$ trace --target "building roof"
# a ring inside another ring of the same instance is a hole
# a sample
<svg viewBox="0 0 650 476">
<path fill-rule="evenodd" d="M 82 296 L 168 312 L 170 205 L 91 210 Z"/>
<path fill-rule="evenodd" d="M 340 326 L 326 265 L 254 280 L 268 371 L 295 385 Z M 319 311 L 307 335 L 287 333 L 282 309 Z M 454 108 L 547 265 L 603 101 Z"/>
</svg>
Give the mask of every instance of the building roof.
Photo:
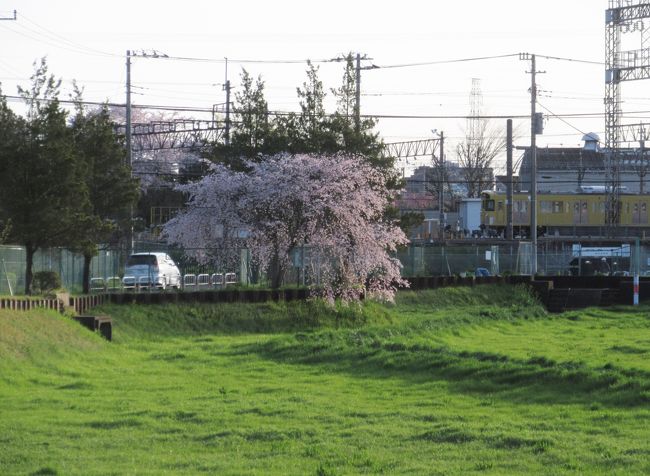
<svg viewBox="0 0 650 476">
<path fill-rule="evenodd" d="M 538 172 L 549 170 L 577 170 L 580 168 L 591 169 L 605 169 L 605 154 L 601 151 L 587 150 L 581 147 L 574 148 L 537 148 L 537 168 Z M 530 148 L 526 148 L 519 171 L 519 175 L 524 180 L 530 173 L 530 166 L 531 157 Z"/>
</svg>

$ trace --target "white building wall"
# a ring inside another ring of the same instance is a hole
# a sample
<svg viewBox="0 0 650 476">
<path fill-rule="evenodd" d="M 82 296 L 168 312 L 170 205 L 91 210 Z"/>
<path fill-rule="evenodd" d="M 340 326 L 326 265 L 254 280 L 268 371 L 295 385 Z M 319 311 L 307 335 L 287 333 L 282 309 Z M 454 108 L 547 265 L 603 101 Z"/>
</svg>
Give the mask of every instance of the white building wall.
<svg viewBox="0 0 650 476">
<path fill-rule="evenodd" d="M 481 199 L 477 198 L 465 198 L 461 200 L 459 214 L 460 228 L 471 231 L 479 229 L 481 223 L 480 219 L 481 205 Z"/>
</svg>

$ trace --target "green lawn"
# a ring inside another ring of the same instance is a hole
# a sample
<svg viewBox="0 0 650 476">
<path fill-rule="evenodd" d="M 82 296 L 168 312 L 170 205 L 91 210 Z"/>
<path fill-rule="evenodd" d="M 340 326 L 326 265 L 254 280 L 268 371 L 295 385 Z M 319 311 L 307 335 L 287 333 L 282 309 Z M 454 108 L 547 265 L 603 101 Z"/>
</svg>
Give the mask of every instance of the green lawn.
<svg viewBox="0 0 650 476">
<path fill-rule="evenodd" d="M 396 305 L 367 304 L 362 308 L 330 309 L 319 303 L 306 304 L 111 306 L 101 310 L 115 318 L 114 341 L 109 344 L 68 319 L 51 312 L 0 312 L 0 474 L 295 474 L 299 475 L 382 474 L 650 474 L 650 308 L 622 308 L 549 315 L 521 288 L 486 286 L 400 294 Z"/>
</svg>

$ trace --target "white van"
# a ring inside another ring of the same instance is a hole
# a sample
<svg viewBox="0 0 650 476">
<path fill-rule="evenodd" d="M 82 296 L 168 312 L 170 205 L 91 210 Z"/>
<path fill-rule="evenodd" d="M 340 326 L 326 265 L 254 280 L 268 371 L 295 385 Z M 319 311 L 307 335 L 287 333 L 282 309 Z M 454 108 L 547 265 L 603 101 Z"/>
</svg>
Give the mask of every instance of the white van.
<svg viewBox="0 0 650 476">
<path fill-rule="evenodd" d="M 125 288 L 147 288 L 151 287 L 155 288 L 164 289 L 170 287 L 179 289 L 181 285 L 181 274 L 178 267 L 167 253 L 150 252 L 152 253 L 137 253 L 133 254 L 128 258 L 125 269 L 124 276 L 122 281 Z"/>
</svg>

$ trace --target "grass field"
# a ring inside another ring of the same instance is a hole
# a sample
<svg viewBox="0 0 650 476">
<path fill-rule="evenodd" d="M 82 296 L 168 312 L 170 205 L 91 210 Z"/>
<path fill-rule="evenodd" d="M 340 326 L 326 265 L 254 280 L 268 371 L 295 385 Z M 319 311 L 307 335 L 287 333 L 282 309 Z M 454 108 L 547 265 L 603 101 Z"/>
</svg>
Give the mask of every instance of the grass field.
<svg viewBox="0 0 650 476">
<path fill-rule="evenodd" d="M 0 312 L 0 474 L 293 474 L 306 475 L 387 474 L 650 474 L 650 308 L 619 308 L 549 315 L 524 291 L 513 287 L 485 286 L 400 294 L 395 305 L 366 304 L 361 308 L 330 309 L 320 303 L 133 306 L 112 306 L 101 309 L 114 317 L 114 341 L 109 344 L 72 321 L 53 312 Z"/>
</svg>

